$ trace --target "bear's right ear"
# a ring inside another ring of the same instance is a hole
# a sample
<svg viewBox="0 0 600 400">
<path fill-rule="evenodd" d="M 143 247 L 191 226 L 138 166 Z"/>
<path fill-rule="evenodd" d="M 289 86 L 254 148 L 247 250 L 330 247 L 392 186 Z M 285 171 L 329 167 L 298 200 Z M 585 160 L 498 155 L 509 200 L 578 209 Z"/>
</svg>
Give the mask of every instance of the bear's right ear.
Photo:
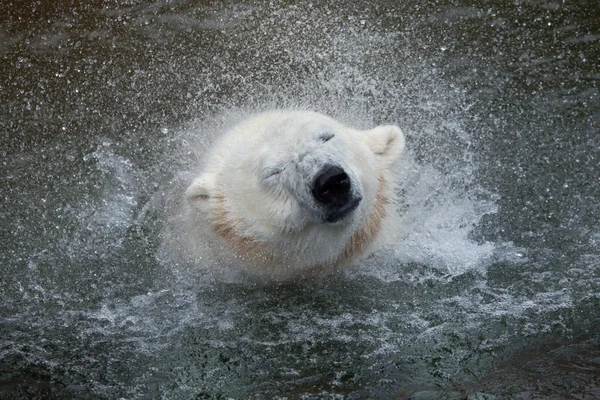
<svg viewBox="0 0 600 400">
<path fill-rule="evenodd" d="M 191 206 L 203 212 L 208 212 L 208 201 L 213 192 L 214 186 L 214 175 L 212 174 L 206 173 L 199 176 L 186 190 L 185 195 L 188 202 Z"/>
<path fill-rule="evenodd" d="M 399 156 L 403 151 L 405 146 L 405 138 L 403 133 L 400 128 L 394 125 L 382 125 L 370 130 L 365 131 L 366 136 L 365 141 L 376 157 L 386 168 L 392 167 L 397 160 Z"/>
</svg>

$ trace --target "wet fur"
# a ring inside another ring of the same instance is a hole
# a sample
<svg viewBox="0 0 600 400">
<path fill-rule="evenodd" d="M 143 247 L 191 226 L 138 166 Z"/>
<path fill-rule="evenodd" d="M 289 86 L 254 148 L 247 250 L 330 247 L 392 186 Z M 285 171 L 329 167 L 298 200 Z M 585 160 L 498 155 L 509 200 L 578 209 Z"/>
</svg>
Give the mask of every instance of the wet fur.
<svg viewBox="0 0 600 400">
<path fill-rule="evenodd" d="M 323 115 L 311 112 L 274 111 L 257 115 L 232 128 L 212 148 L 203 170 L 187 188 L 183 197 L 178 194 L 171 209 L 175 212 L 167 225 L 163 238 L 169 252 L 184 264 L 202 267 L 205 273 L 221 275 L 232 269 L 244 271 L 257 278 L 281 281 L 298 276 L 309 276 L 347 266 L 369 255 L 378 247 L 394 239 L 397 229 L 397 216 L 395 200 L 395 164 L 404 147 L 404 136 L 397 126 L 381 125 L 372 129 L 360 131 L 346 127 Z M 322 163 L 330 157 L 338 157 L 341 163 L 350 162 L 345 168 L 359 183 L 356 187 L 363 191 L 363 202 L 354 214 L 337 224 L 324 223 L 317 205 L 310 202 L 311 191 L 306 192 L 307 183 L 316 172 L 311 169 L 311 164 Z M 318 143 L 320 130 L 332 131 L 341 138 L 339 144 L 325 151 Z M 306 152 L 313 155 L 314 161 L 298 170 L 281 168 L 282 161 L 298 159 L 302 163 L 303 145 Z M 289 181 L 269 181 L 262 187 L 271 166 L 293 174 L 284 177 Z M 265 152 L 251 141 L 244 145 L 256 132 L 258 141 L 274 141 L 273 152 Z M 253 196 L 254 205 L 250 207 L 245 203 L 245 196 Z M 246 159 L 226 158 L 243 151 Z M 256 151 L 256 158 L 248 157 L 248 151 Z M 283 193 L 282 182 L 286 182 L 288 193 Z"/>
<path fill-rule="evenodd" d="M 229 247 L 237 253 L 243 264 L 251 265 L 260 272 L 264 272 L 277 278 L 287 278 L 284 267 L 288 264 L 285 257 L 281 255 L 277 249 L 272 249 L 266 244 L 256 239 L 240 235 L 236 228 L 237 222 L 232 220 L 227 210 L 225 198 L 221 196 L 214 196 L 213 210 L 209 215 L 210 227 L 215 234 L 226 242 Z M 348 240 L 343 250 L 337 258 L 328 263 L 308 267 L 303 273 L 309 275 L 318 271 L 333 269 L 352 263 L 368 255 L 376 242 L 381 231 L 383 223 L 388 213 L 388 207 L 392 202 L 392 185 L 388 178 L 380 176 L 378 180 L 378 187 L 373 208 L 359 227 Z M 288 254 L 292 257 L 301 257 L 301 254 Z"/>
</svg>

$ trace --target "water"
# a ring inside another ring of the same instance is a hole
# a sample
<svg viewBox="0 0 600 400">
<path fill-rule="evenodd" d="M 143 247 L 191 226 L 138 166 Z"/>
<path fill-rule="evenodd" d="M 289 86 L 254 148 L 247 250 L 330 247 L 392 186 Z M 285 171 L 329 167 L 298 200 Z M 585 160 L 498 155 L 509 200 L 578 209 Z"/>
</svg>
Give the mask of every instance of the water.
<svg viewBox="0 0 600 400">
<path fill-rule="evenodd" d="M 599 5 L 594 1 L 567 4 L 556 2 L 435 2 L 414 4 L 333 2 L 263 4 L 179 1 L 106 3 L 97 1 L 80 4 L 32 2 L 0 5 L 1 134 L 0 239 L 0 398 L 443 398 L 600 398 L 600 132 L 599 69 L 600 47 Z M 199 276 L 191 265 L 168 257 L 160 243 L 169 206 L 191 178 L 215 134 L 245 113 L 276 107 L 312 108 L 359 127 L 394 121 L 407 133 L 407 154 L 399 166 L 402 215 L 398 242 L 357 266 L 324 281 L 305 281 L 276 286 Z"/>
</svg>

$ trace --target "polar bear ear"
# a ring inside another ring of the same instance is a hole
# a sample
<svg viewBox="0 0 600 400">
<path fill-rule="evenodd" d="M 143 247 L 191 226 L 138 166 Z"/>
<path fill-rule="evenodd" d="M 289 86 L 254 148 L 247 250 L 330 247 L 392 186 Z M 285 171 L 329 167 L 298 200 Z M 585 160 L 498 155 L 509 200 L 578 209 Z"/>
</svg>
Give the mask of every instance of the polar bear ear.
<svg viewBox="0 0 600 400">
<path fill-rule="evenodd" d="M 208 201 L 212 194 L 215 182 L 213 174 L 206 173 L 201 175 L 196 179 L 193 182 L 186 190 L 185 195 L 188 202 L 191 206 L 203 212 L 208 212 Z"/>
<path fill-rule="evenodd" d="M 394 164 L 405 147 L 405 138 L 403 133 L 400 128 L 394 125 L 382 125 L 373 129 L 366 131 L 366 143 L 373 152 L 378 160 L 382 162 L 385 167 L 390 167 Z"/>
</svg>

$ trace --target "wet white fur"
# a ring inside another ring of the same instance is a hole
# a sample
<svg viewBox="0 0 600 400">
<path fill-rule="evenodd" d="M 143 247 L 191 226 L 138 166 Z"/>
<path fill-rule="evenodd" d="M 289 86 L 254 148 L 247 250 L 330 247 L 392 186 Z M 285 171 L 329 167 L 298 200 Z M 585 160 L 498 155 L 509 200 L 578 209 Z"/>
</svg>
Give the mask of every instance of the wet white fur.
<svg viewBox="0 0 600 400">
<path fill-rule="evenodd" d="M 235 264 L 249 270 L 277 279 L 285 279 L 323 265 L 334 265 L 351 237 L 364 222 L 374 205 L 380 177 L 393 181 L 393 167 L 404 147 L 404 136 L 397 126 L 387 125 L 364 131 L 352 129 L 322 114 L 304 111 L 272 111 L 253 116 L 224 134 L 210 152 L 202 172 L 190 185 L 185 193 L 188 205 L 182 229 L 188 229 L 188 251 L 207 263 Z M 345 219 L 333 224 L 322 222 L 322 210 L 311 194 L 312 182 L 325 163 L 334 163 L 341 166 L 351 178 L 353 191 L 363 197 L 358 209 Z M 246 238 L 265 247 L 271 253 L 280 256 L 282 261 L 279 265 L 265 265 L 259 260 L 245 258 L 244 254 L 237 254 L 228 242 L 214 233 L 212 224 L 224 211 L 229 224 L 239 237 Z M 362 256 L 366 255 L 381 241 L 379 236 Z M 390 209 L 389 218 L 394 211 Z"/>
</svg>

